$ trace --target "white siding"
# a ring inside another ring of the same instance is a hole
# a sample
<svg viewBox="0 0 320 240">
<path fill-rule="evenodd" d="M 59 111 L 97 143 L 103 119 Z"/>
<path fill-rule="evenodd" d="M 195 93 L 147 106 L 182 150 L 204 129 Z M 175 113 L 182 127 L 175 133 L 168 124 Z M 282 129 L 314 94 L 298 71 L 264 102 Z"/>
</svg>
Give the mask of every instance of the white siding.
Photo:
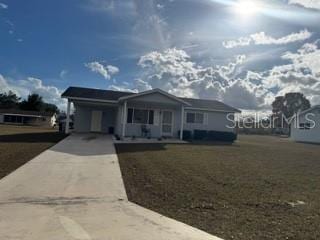
<svg viewBox="0 0 320 240">
<path fill-rule="evenodd" d="M 190 130 L 192 131 L 196 129 L 199 130 L 210 130 L 215 131 L 230 132 L 234 132 L 234 128 L 229 128 L 226 126 L 230 126 L 234 125 L 232 123 L 227 117 L 229 113 L 220 112 L 206 111 L 185 110 L 185 118 L 184 129 L 186 130 Z M 204 113 L 204 124 L 188 123 L 186 123 L 186 114 L 189 112 L 195 112 Z M 234 115 L 235 114 L 230 114 L 229 119 L 233 119 Z"/>
<path fill-rule="evenodd" d="M 299 129 L 299 126 L 295 126 L 295 122 L 291 124 L 291 139 L 295 141 L 302 142 L 307 142 L 320 143 L 320 108 L 315 108 L 312 112 L 308 112 L 314 114 L 313 118 L 310 114 L 308 118 L 314 120 L 315 122 L 315 127 L 308 130 L 306 129 Z M 299 123 L 304 123 L 309 121 L 306 118 L 306 114 L 302 115 L 300 115 L 299 119 Z"/>
</svg>

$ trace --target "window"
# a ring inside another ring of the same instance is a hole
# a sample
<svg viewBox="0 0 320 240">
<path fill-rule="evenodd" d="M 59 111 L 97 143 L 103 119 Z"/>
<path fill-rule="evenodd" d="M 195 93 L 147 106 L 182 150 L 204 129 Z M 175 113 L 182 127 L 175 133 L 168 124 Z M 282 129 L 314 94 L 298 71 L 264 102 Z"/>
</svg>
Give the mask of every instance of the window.
<svg viewBox="0 0 320 240">
<path fill-rule="evenodd" d="M 310 130 L 311 128 L 311 124 L 309 123 L 300 123 L 299 125 L 299 129 L 304 130 Z"/>
<path fill-rule="evenodd" d="M 147 124 L 148 122 L 148 110 L 146 110 L 134 109 L 133 119 L 133 123 L 142 124 Z"/>
<path fill-rule="evenodd" d="M 132 123 L 133 111 L 133 109 L 132 108 L 128 108 L 127 117 L 127 123 Z"/>
<path fill-rule="evenodd" d="M 149 124 L 153 125 L 154 121 L 154 111 L 153 110 L 149 110 L 149 117 L 148 124 Z"/>
<path fill-rule="evenodd" d="M 204 124 L 204 113 L 192 113 L 188 112 L 186 116 L 186 122 L 189 123 Z"/>
<path fill-rule="evenodd" d="M 154 122 L 154 112 L 153 110 L 141 109 L 128 108 L 127 117 L 127 123 L 142 124 L 153 124 Z"/>
</svg>

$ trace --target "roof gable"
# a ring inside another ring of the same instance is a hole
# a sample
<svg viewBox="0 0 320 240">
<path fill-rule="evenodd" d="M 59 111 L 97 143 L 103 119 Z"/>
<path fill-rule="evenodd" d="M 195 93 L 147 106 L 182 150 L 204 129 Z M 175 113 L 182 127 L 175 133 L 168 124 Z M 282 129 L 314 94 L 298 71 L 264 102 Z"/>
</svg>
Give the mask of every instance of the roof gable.
<svg viewBox="0 0 320 240">
<path fill-rule="evenodd" d="M 177 97 L 162 90 L 158 89 L 154 89 L 152 90 L 146 91 L 131 95 L 125 96 L 118 99 L 121 101 L 122 101 L 130 99 L 150 99 L 151 101 L 153 97 L 154 98 L 158 95 L 158 99 L 154 99 L 157 100 L 161 100 L 161 97 L 159 99 L 159 95 L 161 96 L 169 99 L 174 102 L 178 102 L 188 106 L 192 106 L 187 102 Z M 152 96 L 151 99 L 149 98 L 147 98 L 151 96 Z"/>
</svg>

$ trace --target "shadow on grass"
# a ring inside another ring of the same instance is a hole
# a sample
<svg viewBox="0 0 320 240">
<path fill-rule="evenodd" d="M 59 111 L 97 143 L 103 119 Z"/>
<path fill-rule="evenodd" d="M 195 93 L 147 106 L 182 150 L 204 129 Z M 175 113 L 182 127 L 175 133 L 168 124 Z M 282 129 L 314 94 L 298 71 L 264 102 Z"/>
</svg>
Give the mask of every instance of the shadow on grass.
<svg viewBox="0 0 320 240">
<path fill-rule="evenodd" d="M 235 143 L 237 142 L 231 142 L 215 141 L 204 141 L 198 140 L 194 140 L 189 144 L 197 145 L 214 146 L 235 146 L 233 147 L 238 146 L 236 147 L 240 146 Z"/>
<path fill-rule="evenodd" d="M 162 151 L 166 149 L 166 145 L 168 145 L 169 144 L 159 143 L 142 144 L 136 143 L 132 143 L 134 144 L 115 144 L 115 147 L 118 154 L 121 153 L 129 153 L 136 152 L 153 151 Z"/>
<path fill-rule="evenodd" d="M 18 134 L 4 135 L 0 135 L 0 142 L 12 143 L 16 142 L 17 143 L 35 143 L 42 142 L 55 143 L 66 137 L 66 135 L 62 133 L 56 132 L 42 132 L 38 133 L 26 133 Z"/>
<path fill-rule="evenodd" d="M 174 145 L 189 146 L 187 145 L 212 146 L 222 146 L 239 147 L 239 145 L 234 143 L 217 141 L 193 141 L 186 143 L 182 144 L 176 143 L 157 143 L 143 144 L 139 143 L 127 144 L 115 144 L 115 147 L 118 154 L 121 153 L 146 152 L 144 151 L 161 151 L 166 150 L 167 146 Z"/>
</svg>

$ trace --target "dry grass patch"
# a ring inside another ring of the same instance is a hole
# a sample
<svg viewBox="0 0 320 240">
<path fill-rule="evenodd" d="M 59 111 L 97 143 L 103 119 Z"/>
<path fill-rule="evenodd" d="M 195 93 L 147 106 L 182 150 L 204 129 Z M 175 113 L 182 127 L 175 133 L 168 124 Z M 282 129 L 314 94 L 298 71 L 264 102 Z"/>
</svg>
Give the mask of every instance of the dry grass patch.
<svg viewBox="0 0 320 240">
<path fill-rule="evenodd" d="M 198 144 L 120 144 L 116 146 L 128 196 L 131 201 L 201 229 L 228 240 L 233 239 L 253 240 L 302 239 L 319 239 L 320 235 L 320 145 L 293 143 L 288 140 L 274 137 L 256 136 L 240 136 L 240 141 L 232 145 Z"/>
<path fill-rule="evenodd" d="M 66 136 L 56 131 L 57 130 L 36 127 L 24 126 L 0 125 L 0 179 L 10 173 L 42 152 L 61 140 Z"/>
</svg>

